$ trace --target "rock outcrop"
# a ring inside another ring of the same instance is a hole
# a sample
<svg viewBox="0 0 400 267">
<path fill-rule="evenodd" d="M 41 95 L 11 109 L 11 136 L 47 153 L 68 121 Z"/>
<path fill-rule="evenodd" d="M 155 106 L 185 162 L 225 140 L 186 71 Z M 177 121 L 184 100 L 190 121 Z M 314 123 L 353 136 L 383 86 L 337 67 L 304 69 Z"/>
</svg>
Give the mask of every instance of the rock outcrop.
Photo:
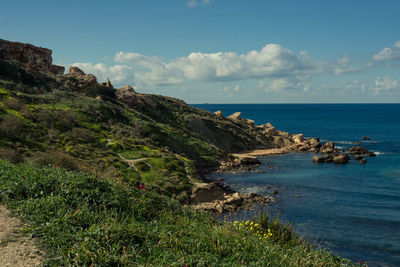
<svg viewBox="0 0 400 267">
<path fill-rule="evenodd" d="M 24 69 L 29 72 L 38 72 L 51 73 L 56 75 L 64 73 L 64 67 L 55 65 L 52 64 L 52 50 L 45 48 L 37 47 L 30 44 L 23 43 L 17 42 L 11 42 L 6 40 L 0 39 L 0 59 L 1 59 L 7 62 L 12 62 L 17 64 Z"/>
<path fill-rule="evenodd" d="M 221 110 L 219 110 L 213 113 L 214 114 L 218 117 L 221 118 L 225 117 L 224 116 Z"/>
<path fill-rule="evenodd" d="M 262 164 L 261 163 L 256 157 L 243 156 L 245 157 L 237 157 L 231 160 L 221 162 L 221 164 L 217 172 L 235 171 L 250 171 L 255 168 Z"/>
<path fill-rule="evenodd" d="M 59 82 L 63 84 L 65 87 L 70 88 L 73 90 L 81 91 L 86 88 L 91 87 L 89 86 L 99 85 L 95 76 L 91 74 L 87 74 L 78 67 L 74 66 L 70 66 L 72 67 L 69 67 L 69 72 L 68 74 L 58 75 L 57 77 Z"/>
<path fill-rule="evenodd" d="M 228 118 L 234 120 L 239 120 L 243 119 L 241 117 L 241 112 L 236 112 L 232 114 L 227 117 Z"/>
<path fill-rule="evenodd" d="M 352 147 L 348 149 L 348 153 L 351 154 L 356 155 L 360 155 L 373 157 L 377 155 L 376 154 L 372 152 L 367 150 L 366 148 L 361 146 L 356 146 L 358 147 Z"/>
<path fill-rule="evenodd" d="M 259 205 L 266 205 L 271 202 L 275 202 L 277 200 L 274 197 L 255 194 L 257 193 L 244 194 L 236 192 L 226 189 L 223 185 L 214 183 L 210 183 L 208 184 L 200 184 L 194 188 L 193 187 L 192 193 L 190 196 L 191 207 L 198 210 L 204 210 L 209 211 L 213 213 L 234 212 L 245 209 L 252 209 Z"/>
</svg>

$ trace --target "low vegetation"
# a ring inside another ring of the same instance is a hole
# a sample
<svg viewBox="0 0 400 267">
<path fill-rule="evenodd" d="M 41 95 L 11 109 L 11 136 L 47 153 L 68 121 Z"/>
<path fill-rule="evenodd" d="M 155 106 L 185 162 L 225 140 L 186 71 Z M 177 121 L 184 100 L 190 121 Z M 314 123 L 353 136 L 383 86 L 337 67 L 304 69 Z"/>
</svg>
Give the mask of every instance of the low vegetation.
<svg viewBox="0 0 400 267">
<path fill-rule="evenodd" d="M 283 226 L 276 220 L 271 220 L 266 216 L 262 215 L 250 222 L 230 223 L 218 222 L 206 214 L 182 207 L 177 201 L 148 189 L 141 185 L 134 187 L 125 183 L 119 183 L 84 173 L 53 166 L 41 168 L 30 165 L 14 165 L 0 160 L 0 202 L 6 203 L 15 213 L 31 224 L 23 230 L 38 239 L 39 246 L 47 252 L 48 260 L 45 265 L 102 266 L 117 266 L 122 265 L 133 266 L 150 264 L 156 266 L 236 266 L 240 265 L 253 266 L 343 266 L 351 263 L 314 248 L 295 236 L 289 225 Z"/>
</svg>

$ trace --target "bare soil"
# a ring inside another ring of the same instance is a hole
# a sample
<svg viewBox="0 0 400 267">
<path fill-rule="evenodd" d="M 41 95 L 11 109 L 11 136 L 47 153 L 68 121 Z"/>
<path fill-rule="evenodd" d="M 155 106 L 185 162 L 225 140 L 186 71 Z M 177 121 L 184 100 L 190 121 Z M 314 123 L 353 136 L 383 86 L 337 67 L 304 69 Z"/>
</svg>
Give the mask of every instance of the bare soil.
<svg viewBox="0 0 400 267">
<path fill-rule="evenodd" d="M 36 266 L 40 264 L 44 261 L 43 253 L 39 250 L 36 247 L 33 239 L 27 237 L 22 235 L 19 230 L 25 225 L 18 219 L 10 216 L 9 210 L 7 210 L 5 206 L 0 205 L 0 266 L 19 266 L 23 267 L 30 266 Z"/>
</svg>

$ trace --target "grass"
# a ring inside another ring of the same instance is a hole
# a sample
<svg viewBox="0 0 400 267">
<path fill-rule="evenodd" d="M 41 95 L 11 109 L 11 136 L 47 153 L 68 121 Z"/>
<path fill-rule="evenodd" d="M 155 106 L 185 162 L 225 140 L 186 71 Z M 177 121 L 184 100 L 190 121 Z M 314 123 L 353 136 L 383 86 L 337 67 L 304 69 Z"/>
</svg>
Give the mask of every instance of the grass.
<svg viewBox="0 0 400 267">
<path fill-rule="evenodd" d="M 150 191 L 140 190 L 135 186 L 103 179 L 84 173 L 53 167 L 38 168 L 30 165 L 14 165 L 0 160 L 0 202 L 5 203 L 16 214 L 31 224 L 25 231 L 38 239 L 39 245 L 47 254 L 48 260 L 45 265 L 98 266 L 140 266 L 144 265 L 157 266 L 295 266 L 344 266 L 352 263 L 315 249 L 295 236 L 290 228 L 279 224 L 262 215 L 254 220 L 264 232 L 270 230 L 272 237 L 261 239 L 247 228 L 239 229 L 234 224 L 218 222 L 204 213 L 192 211 L 181 206 L 177 201 Z"/>
</svg>

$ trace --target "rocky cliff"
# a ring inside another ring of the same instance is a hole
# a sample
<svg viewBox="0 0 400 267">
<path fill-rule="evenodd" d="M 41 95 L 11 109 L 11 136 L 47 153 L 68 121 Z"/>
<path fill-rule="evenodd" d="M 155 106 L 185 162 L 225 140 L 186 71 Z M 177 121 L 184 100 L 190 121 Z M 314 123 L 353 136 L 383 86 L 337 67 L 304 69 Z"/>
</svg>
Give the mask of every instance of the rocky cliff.
<svg viewBox="0 0 400 267">
<path fill-rule="evenodd" d="M 30 44 L 23 43 L 17 42 L 11 42 L 6 40 L 0 39 L 0 59 L 1 59 L 7 62 L 11 62 L 19 65 L 29 72 L 40 72 L 58 74 L 64 74 L 64 67 L 52 64 L 52 50 L 45 48 L 37 47 Z"/>
</svg>

